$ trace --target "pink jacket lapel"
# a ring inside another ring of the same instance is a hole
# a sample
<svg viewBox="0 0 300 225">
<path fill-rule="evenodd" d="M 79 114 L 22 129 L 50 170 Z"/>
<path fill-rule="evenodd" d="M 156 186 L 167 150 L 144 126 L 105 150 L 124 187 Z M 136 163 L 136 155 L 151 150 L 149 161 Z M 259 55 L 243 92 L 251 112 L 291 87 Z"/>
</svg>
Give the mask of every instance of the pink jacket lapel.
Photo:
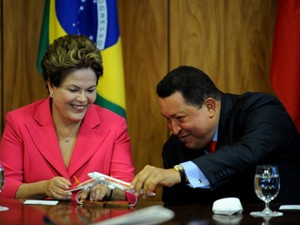
<svg viewBox="0 0 300 225">
<path fill-rule="evenodd" d="M 111 130 L 102 126 L 101 120 L 96 112 L 94 107 L 92 106 L 87 113 L 85 117 L 81 126 L 76 145 L 71 158 L 70 165 L 68 169 L 70 176 L 71 176 L 84 165 L 90 158 L 94 156 L 95 152 L 99 149 L 102 144 L 110 131 Z"/>
<path fill-rule="evenodd" d="M 50 107 L 50 102 L 49 98 L 41 104 L 37 110 L 34 116 L 35 123 L 30 124 L 26 123 L 26 125 L 36 147 L 53 168 L 62 176 L 67 177 L 67 171 L 62 158 L 61 152 L 59 148 L 57 136 L 55 130 L 54 124 L 52 119 Z"/>
</svg>

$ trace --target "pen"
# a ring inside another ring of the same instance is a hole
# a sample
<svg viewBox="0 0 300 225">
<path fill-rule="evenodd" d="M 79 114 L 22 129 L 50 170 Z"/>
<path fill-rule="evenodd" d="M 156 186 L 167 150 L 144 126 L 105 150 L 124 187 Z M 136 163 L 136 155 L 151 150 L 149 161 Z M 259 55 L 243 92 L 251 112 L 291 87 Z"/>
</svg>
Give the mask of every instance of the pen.
<svg viewBox="0 0 300 225">
<path fill-rule="evenodd" d="M 73 177 L 77 185 L 79 185 L 81 183 L 75 175 Z"/>
</svg>

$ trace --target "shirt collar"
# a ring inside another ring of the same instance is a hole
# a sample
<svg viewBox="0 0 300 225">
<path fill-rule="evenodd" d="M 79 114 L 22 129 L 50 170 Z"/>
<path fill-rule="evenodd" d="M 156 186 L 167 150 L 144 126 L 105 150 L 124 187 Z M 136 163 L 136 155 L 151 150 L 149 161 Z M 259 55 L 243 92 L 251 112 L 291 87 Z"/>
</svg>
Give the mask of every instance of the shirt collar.
<svg viewBox="0 0 300 225">
<path fill-rule="evenodd" d="M 218 140 L 218 127 L 220 126 L 217 126 L 217 127 L 212 140 L 213 141 L 217 142 Z"/>
</svg>

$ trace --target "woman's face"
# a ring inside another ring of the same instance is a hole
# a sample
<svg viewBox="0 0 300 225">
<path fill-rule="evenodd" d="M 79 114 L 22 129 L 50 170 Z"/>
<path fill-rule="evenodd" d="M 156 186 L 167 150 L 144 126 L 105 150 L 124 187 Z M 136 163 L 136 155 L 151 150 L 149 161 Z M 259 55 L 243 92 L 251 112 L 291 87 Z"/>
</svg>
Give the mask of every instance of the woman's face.
<svg viewBox="0 0 300 225">
<path fill-rule="evenodd" d="M 55 87 L 48 83 L 48 87 L 50 92 L 50 96 L 52 96 L 52 113 L 54 121 L 59 121 L 63 123 L 72 123 L 81 122 L 90 106 L 95 102 L 96 98 L 96 91 L 97 79 L 96 75 L 92 69 L 86 68 L 74 71 L 69 74 L 62 83 L 60 87 Z"/>
</svg>

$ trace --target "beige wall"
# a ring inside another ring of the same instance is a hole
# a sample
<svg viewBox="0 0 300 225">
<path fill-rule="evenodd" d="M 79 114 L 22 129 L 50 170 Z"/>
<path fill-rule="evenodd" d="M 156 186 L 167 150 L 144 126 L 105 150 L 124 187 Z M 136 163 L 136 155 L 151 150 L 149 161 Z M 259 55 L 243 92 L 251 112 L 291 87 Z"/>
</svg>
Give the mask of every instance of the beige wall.
<svg viewBox="0 0 300 225">
<path fill-rule="evenodd" d="M 196 66 L 208 73 L 220 88 L 225 92 L 240 93 L 246 91 L 261 91 L 272 93 L 269 80 L 274 25 L 277 1 L 275 0 L 118 0 L 119 17 L 121 34 L 123 46 L 128 124 L 132 142 L 134 163 L 137 171 L 141 170 L 146 164 L 162 166 L 161 147 L 169 135 L 165 121 L 159 112 L 155 90 L 157 82 L 171 69 L 184 64 Z M 35 65 L 39 43 L 39 38 L 44 2 L 40 0 L 0 0 L 0 7 L 2 22 L 0 41 L 0 125 L 3 129 L 4 123 L 3 119 L 6 112 L 34 101 L 45 97 L 47 93 L 42 78 L 38 73 Z"/>
</svg>

